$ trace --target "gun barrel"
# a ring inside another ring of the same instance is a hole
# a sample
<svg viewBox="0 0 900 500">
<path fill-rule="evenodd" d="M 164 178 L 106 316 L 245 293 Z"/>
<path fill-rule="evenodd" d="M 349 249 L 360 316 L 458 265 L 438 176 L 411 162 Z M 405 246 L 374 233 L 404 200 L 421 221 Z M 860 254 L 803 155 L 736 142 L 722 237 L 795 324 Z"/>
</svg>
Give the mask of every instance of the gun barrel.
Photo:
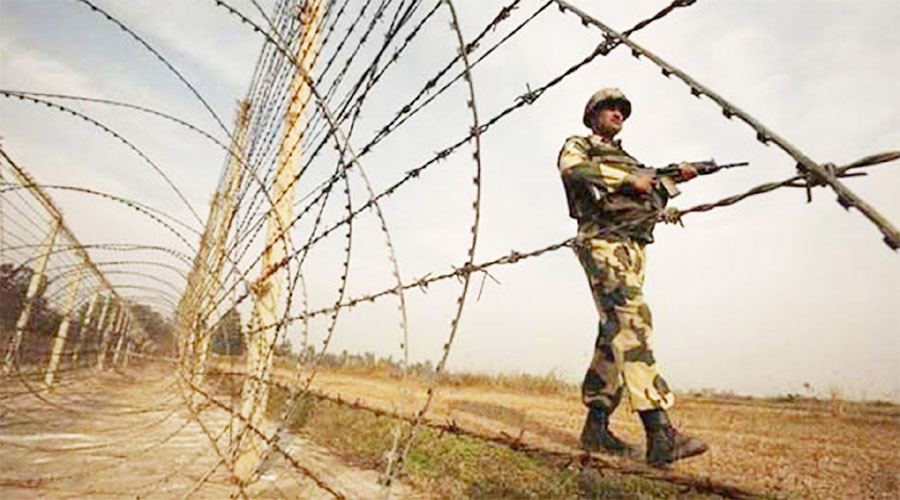
<svg viewBox="0 0 900 500">
<path fill-rule="evenodd" d="M 735 167 L 741 167 L 748 166 L 750 162 L 740 162 L 724 164 L 717 164 L 713 161 L 702 161 L 698 162 L 688 162 L 686 163 L 696 166 L 698 175 L 704 175 L 711 174 L 720 170 Z M 681 173 L 681 164 L 677 164 L 673 163 L 661 168 L 655 169 L 657 174 L 663 176 L 679 176 Z"/>
</svg>

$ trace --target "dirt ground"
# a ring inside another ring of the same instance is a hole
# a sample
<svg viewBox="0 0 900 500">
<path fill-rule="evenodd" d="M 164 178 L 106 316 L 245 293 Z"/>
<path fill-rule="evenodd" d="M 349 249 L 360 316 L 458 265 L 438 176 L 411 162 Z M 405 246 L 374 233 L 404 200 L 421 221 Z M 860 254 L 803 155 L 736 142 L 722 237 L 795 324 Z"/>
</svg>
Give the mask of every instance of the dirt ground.
<svg viewBox="0 0 900 500">
<path fill-rule="evenodd" d="M 41 388 L 38 384 L 28 387 L 21 380 L 3 379 L 0 388 L 0 499 L 82 499 L 95 498 L 170 499 L 286 498 L 333 499 L 337 496 L 317 487 L 306 474 L 276 454 L 264 462 L 259 480 L 241 489 L 223 463 L 221 454 L 227 454 L 231 420 L 226 410 L 213 406 L 202 407 L 198 412 L 189 412 L 170 365 L 123 372 L 87 370 L 76 382 L 63 382 L 52 391 Z M 298 436 L 290 436 L 280 443 L 291 457 L 299 457 L 303 468 L 324 482 L 341 498 L 385 498 L 377 472 L 346 466 L 326 450 Z M 396 484 L 390 490 L 391 498 L 415 498 L 421 495 L 402 484 Z"/>
<path fill-rule="evenodd" d="M 900 409 L 895 405 L 816 401 L 776 401 L 729 397 L 705 397 L 682 395 L 672 415 L 680 430 L 709 442 L 712 450 L 703 456 L 677 463 L 672 472 L 738 486 L 751 491 L 785 498 L 853 498 L 900 499 Z M 430 420 L 441 423 L 453 422 L 462 427 L 489 434 L 500 433 L 522 437 L 522 442 L 552 449 L 574 449 L 586 413 L 576 393 L 564 396 L 554 395 L 517 394 L 477 387 L 440 387 L 427 415 Z M 398 409 L 401 401 L 398 381 L 374 375 L 355 375 L 343 373 L 318 373 L 313 386 L 316 391 L 360 404 L 392 411 Z M 643 432 L 638 417 L 621 408 L 612 418 L 613 431 L 633 443 L 643 443 Z M 424 390 L 417 382 L 409 381 L 406 392 L 417 395 L 418 400 L 406 399 L 406 410 L 419 409 Z"/>
<path fill-rule="evenodd" d="M 334 498 L 307 478 L 315 475 L 344 498 L 428 498 L 428 494 L 401 482 L 388 491 L 378 485 L 378 472 L 349 466 L 328 450 L 301 436 L 286 435 L 281 443 L 302 469 L 275 453 L 260 470 L 260 479 L 241 491 L 224 464 L 232 432 L 228 411 L 213 405 L 202 406 L 197 412 L 189 411 L 170 366 L 157 365 L 123 373 L 90 371 L 75 381 L 63 380 L 53 391 L 7 378 L 0 386 L 0 499 L 64 498 L 239 498 L 242 494 L 248 498 Z M 706 440 L 713 448 L 706 455 L 676 464 L 673 473 L 728 484 L 777 498 L 900 498 L 900 409 L 894 405 L 791 401 L 780 402 L 748 399 L 682 396 L 673 415 L 681 430 Z M 548 395 L 509 392 L 475 386 L 439 388 L 426 416 L 431 422 L 454 425 L 487 435 L 521 436 L 522 442 L 549 450 L 574 450 L 585 412 L 576 394 Z M 357 405 L 412 414 L 420 408 L 425 393 L 420 381 L 357 373 L 321 372 L 315 377 L 313 390 Z M 638 418 L 622 410 L 613 416 L 613 430 L 633 443 L 643 442 Z M 294 374 L 280 372 L 279 379 L 294 378 Z"/>
</svg>

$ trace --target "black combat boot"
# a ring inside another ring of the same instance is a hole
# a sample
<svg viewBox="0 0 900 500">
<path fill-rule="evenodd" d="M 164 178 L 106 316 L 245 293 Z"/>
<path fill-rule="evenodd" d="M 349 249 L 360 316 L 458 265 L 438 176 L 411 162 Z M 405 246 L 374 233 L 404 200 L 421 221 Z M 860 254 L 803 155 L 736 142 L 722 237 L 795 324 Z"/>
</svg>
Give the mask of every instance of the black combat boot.
<svg viewBox="0 0 900 500">
<path fill-rule="evenodd" d="M 637 458 L 639 454 L 636 448 L 624 442 L 612 434 L 608 428 L 608 410 L 602 406 L 596 405 L 590 405 L 588 414 L 580 439 L 580 445 L 581 449 L 591 452 L 599 452 L 608 453 L 629 458 Z"/>
<path fill-rule="evenodd" d="M 664 467 L 678 460 L 698 455 L 706 452 L 709 448 L 707 444 L 698 439 L 682 435 L 671 425 L 664 410 L 640 411 L 641 418 L 645 428 L 646 436 L 646 462 L 650 465 L 656 467 Z"/>
</svg>

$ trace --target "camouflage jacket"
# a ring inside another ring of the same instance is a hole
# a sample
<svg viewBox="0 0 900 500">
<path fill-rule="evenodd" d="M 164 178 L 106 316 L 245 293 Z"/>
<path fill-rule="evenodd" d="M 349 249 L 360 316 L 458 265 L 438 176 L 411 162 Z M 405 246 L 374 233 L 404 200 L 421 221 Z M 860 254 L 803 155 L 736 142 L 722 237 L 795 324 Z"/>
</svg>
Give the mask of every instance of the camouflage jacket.
<svg viewBox="0 0 900 500">
<path fill-rule="evenodd" d="M 667 197 L 664 192 L 655 189 L 649 193 L 637 193 L 625 179 L 642 168 L 640 163 L 623 150 L 619 141 L 605 142 L 597 134 L 585 137 L 574 136 L 567 139 L 558 157 L 558 167 L 564 184 L 571 216 L 579 221 L 578 237 L 628 238 L 644 243 L 651 243 L 653 239 L 652 233 L 659 213 L 665 208 Z"/>
</svg>

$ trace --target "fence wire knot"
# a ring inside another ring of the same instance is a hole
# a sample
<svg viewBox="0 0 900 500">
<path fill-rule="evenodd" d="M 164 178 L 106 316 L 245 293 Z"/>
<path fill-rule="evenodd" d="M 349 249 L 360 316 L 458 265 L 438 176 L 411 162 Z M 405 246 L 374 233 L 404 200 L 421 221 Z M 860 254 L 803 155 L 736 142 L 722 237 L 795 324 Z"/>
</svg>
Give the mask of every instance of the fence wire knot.
<svg viewBox="0 0 900 500">
<path fill-rule="evenodd" d="M 428 280 L 431 274 L 432 273 L 428 273 L 415 282 L 415 284 L 417 286 L 418 286 L 422 293 L 427 293 L 429 282 Z"/>
<path fill-rule="evenodd" d="M 804 176 L 804 185 L 807 197 L 807 203 L 812 203 L 812 187 L 823 186 L 827 183 L 824 177 L 808 168 L 803 163 L 797 163 L 796 167 L 800 175 Z M 832 163 L 826 163 L 822 165 L 828 177 L 833 178 L 837 177 L 837 173 L 836 166 Z M 838 201 L 845 208 L 849 207 L 846 201 L 839 197 Z"/>
<path fill-rule="evenodd" d="M 529 84 L 526 83 L 526 93 L 516 98 L 516 102 L 523 102 L 529 105 L 533 104 L 540 96 L 542 92 L 541 90 L 532 91 Z"/>
<path fill-rule="evenodd" d="M 267 291 L 270 288 L 271 284 L 267 282 L 266 278 L 265 276 L 257 280 L 248 284 L 249 291 L 256 296 L 259 297 L 263 296 Z"/>
<path fill-rule="evenodd" d="M 601 55 L 607 55 L 615 48 L 620 44 L 620 40 L 617 38 L 609 34 L 604 34 L 604 41 L 600 43 L 595 51 Z"/>
<path fill-rule="evenodd" d="M 439 437 L 443 436 L 444 432 L 449 432 L 455 434 L 460 432 L 460 428 L 455 420 L 447 419 L 445 426 L 440 426 Z"/>
<path fill-rule="evenodd" d="M 677 224 L 684 228 L 684 225 L 682 219 L 682 214 L 680 210 L 676 207 L 670 207 L 660 213 L 658 220 L 665 223 L 670 224 Z"/>
<path fill-rule="evenodd" d="M 454 273 L 458 279 L 465 277 L 480 270 L 477 267 L 470 263 L 468 263 L 458 268 L 453 265 Z"/>
<path fill-rule="evenodd" d="M 518 6 L 507 6 L 502 8 L 498 15 L 494 19 L 490 24 L 492 30 L 496 30 L 499 23 L 509 18 L 513 9 L 514 11 Z"/>
<path fill-rule="evenodd" d="M 512 450 L 517 450 L 522 448 L 523 446 L 522 438 L 524 437 L 525 429 L 520 429 L 518 436 L 515 436 L 503 431 L 500 432 L 507 444 Z"/>
</svg>

